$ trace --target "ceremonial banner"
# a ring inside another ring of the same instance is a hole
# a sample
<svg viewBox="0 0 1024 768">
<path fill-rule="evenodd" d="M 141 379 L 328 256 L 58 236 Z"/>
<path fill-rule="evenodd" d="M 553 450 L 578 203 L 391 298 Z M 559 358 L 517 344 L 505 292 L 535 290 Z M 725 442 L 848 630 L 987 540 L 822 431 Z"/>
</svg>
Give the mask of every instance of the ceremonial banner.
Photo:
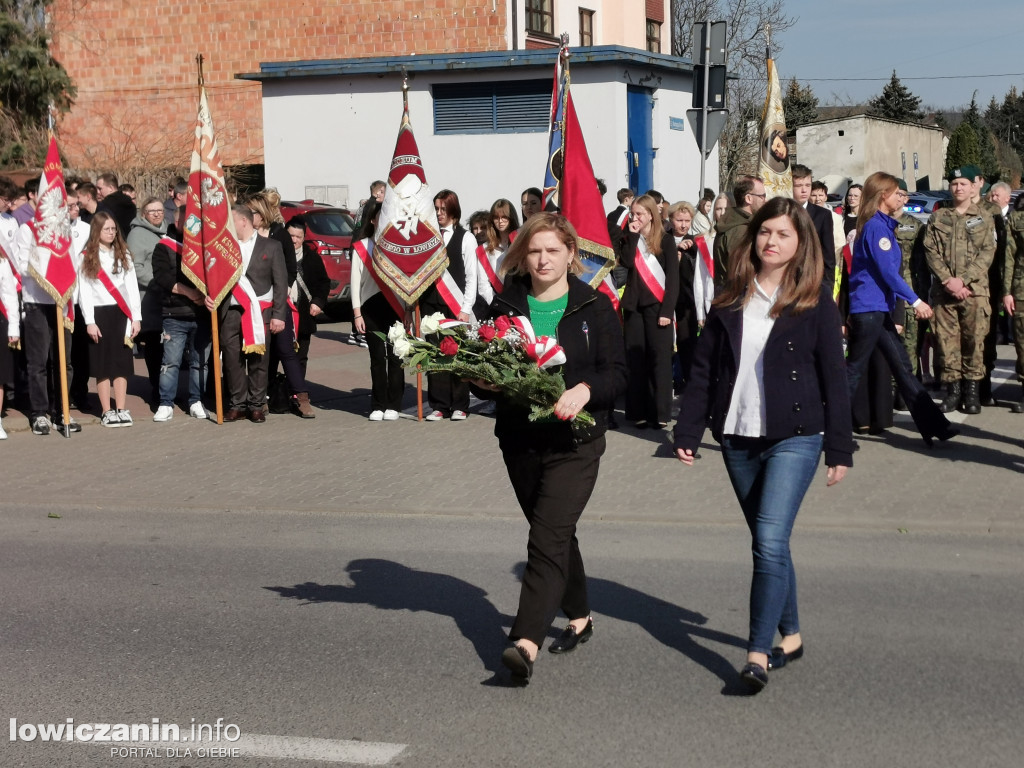
<svg viewBox="0 0 1024 768">
<path fill-rule="evenodd" d="M 235 233 L 213 123 L 204 87 L 200 87 L 200 100 L 188 186 L 182 255 L 182 270 L 192 283 L 218 306 L 242 275 L 242 257 Z"/>
<path fill-rule="evenodd" d="M 773 60 L 769 58 L 767 62 L 768 84 L 765 104 L 761 119 L 759 176 L 763 179 L 766 192 L 766 200 L 778 196 L 792 197 L 792 179 L 782 94 Z"/>
<path fill-rule="evenodd" d="M 562 129 L 564 141 L 561 153 L 560 201 L 562 214 L 572 223 L 578 234 L 580 256 L 584 269 L 581 279 L 592 287 L 606 293 L 617 309 L 618 296 L 610 280 L 606 280 L 612 270 L 615 260 L 600 192 L 592 168 L 581 127 L 573 103 L 569 79 L 568 60 L 564 66 L 564 103 Z"/>
<path fill-rule="evenodd" d="M 35 236 L 35 244 L 29 253 L 28 272 L 62 309 L 68 307 L 77 279 L 77 271 L 71 256 L 71 228 L 61 162 L 55 138 L 51 136 L 47 155 L 37 194 L 37 204 L 31 226 Z M 65 317 L 65 325 L 71 326 Z"/>
<path fill-rule="evenodd" d="M 449 263 L 443 239 L 440 234 L 435 210 L 409 117 L 408 106 L 405 102 L 396 145 L 380 214 L 372 257 L 374 270 L 402 301 L 411 306 L 445 271 Z"/>
<path fill-rule="evenodd" d="M 546 165 L 543 192 L 543 210 L 548 211 L 558 210 L 559 200 L 559 182 L 562 177 L 562 166 L 564 146 L 563 119 L 565 100 L 567 93 L 567 70 L 566 66 L 568 51 L 567 35 L 563 35 L 562 42 L 556 62 L 553 85 L 550 118 L 548 159 Z"/>
</svg>

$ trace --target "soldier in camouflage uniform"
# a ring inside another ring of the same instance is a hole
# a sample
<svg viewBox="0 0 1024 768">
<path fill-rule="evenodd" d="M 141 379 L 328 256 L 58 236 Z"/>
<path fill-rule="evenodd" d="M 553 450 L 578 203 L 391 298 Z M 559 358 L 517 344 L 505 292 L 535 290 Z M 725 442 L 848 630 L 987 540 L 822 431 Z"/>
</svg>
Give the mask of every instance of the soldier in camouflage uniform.
<svg viewBox="0 0 1024 768">
<path fill-rule="evenodd" d="M 974 186 L 968 169 L 957 168 L 949 180 L 954 207 L 939 209 L 931 215 L 924 241 L 927 264 L 934 277 L 931 294 L 935 316 L 932 321 L 943 360 L 941 379 L 946 386 L 946 396 L 940 407 L 944 413 L 960 407 L 967 414 L 981 413 L 979 386 L 985 375 L 983 355 L 985 336 L 989 329 L 991 310 L 989 301 L 988 272 L 994 257 L 996 241 L 993 217 L 972 201 Z"/>
<path fill-rule="evenodd" d="M 930 275 L 925 259 L 923 245 L 924 225 L 916 218 L 904 211 L 898 220 L 895 235 L 902 254 L 901 276 L 918 296 L 929 296 Z M 919 322 L 912 307 L 905 305 L 905 315 L 903 340 L 914 374 L 920 376 L 919 336 Z M 898 179 L 899 188 L 904 192 L 908 191 L 905 180 Z"/>
<path fill-rule="evenodd" d="M 1016 355 L 1016 373 L 1024 388 L 1024 210 L 1014 210 L 1009 216 L 1007 223 L 1007 238 L 1003 278 L 1003 285 L 1007 287 L 1003 299 L 1003 305 L 1008 315 L 1012 317 Z M 1024 390 L 1019 402 L 1013 403 L 1010 410 L 1015 413 L 1024 413 Z M 1024 195 L 1017 202 L 1024 201 Z"/>
<path fill-rule="evenodd" d="M 1003 275 L 1007 237 L 1006 222 L 1003 212 L 1004 206 L 1008 204 L 1012 188 L 1004 182 L 998 182 L 992 185 L 987 196 L 979 202 L 979 207 L 991 215 L 995 226 L 996 240 L 996 248 L 992 264 L 989 270 L 989 285 L 991 320 L 989 330 L 985 337 L 984 350 L 985 375 L 980 386 L 980 402 L 985 406 L 997 404 L 992 396 L 991 375 L 997 360 L 997 340 L 999 320 L 999 314 L 1002 308 L 1002 297 L 1006 294 L 1003 283 Z"/>
</svg>

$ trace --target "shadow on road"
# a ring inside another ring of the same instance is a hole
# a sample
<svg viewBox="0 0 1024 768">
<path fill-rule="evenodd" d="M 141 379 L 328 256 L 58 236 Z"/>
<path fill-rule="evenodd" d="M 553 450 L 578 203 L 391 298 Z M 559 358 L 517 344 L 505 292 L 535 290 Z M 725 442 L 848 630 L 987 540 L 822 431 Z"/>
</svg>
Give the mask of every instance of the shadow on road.
<svg viewBox="0 0 1024 768">
<path fill-rule="evenodd" d="M 416 570 L 396 562 L 380 559 L 358 559 L 350 562 L 346 568 L 353 585 L 323 585 L 310 581 L 290 587 L 278 586 L 265 588 L 287 598 L 297 599 L 307 604 L 332 603 L 363 604 L 386 610 L 424 611 L 452 618 L 462 635 L 471 642 L 486 670 L 496 672 L 501 668 L 500 655 L 507 642 L 501 628 L 511 622 L 510 617 L 502 615 L 488 599 L 484 590 L 465 581 L 445 574 Z"/>
</svg>

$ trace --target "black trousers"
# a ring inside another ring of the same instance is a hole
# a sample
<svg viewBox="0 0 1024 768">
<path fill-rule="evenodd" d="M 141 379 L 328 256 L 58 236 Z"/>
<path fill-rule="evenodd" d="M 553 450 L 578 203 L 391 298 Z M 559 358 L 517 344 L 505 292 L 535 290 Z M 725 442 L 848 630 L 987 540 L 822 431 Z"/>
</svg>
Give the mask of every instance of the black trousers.
<svg viewBox="0 0 1024 768">
<path fill-rule="evenodd" d="M 370 360 L 370 366 L 372 393 L 372 410 L 391 410 L 400 411 L 405 385 L 404 372 L 399 359 L 395 356 L 389 343 L 377 336 L 377 331 L 386 335 L 392 325 L 400 319 L 382 294 L 377 293 L 365 301 L 360 308 L 366 325 L 366 338 Z"/>
<path fill-rule="evenodd" d="M 269 358 L 269 372 L 276 376 L 279 365 L 283 368 L 291 395 L 295 395 L 301 392 L 308 392 L 305 379 L 305 369 L 300 360 L 294 343 L 295 335 L 291 311 L 289 307 L 286 313 L 284 330 L 276 334 L 269 335 L 267 342 Z M 307 341 L 307 358 L 308 356 L 308 339 Z"/>
<path fill-rule="evenodd" d="M 151 395 L 150 400 L 151 404 L 159 405 L 159 377 L 163 361 L 162 330 L 149 330 L 140 332 L 136 338 L 137 344 L 141 347 L 147 370 L 147 374 L 151 389 Z"/>
<path fill-rule="evenodd" d="M 659 326 L 660 305 L 651 305 L 637 310 L 624 312 L 624 333 L 628 374 L 625 414 L 627 420 L 667 423 L 671 416 L 672 384 L 672 371 L 671 362 L 674 331 L 671 323 L 665 326 Z"/>
<path fill-rule="evenodd" d="M 234 409 L 264 409 L 267 391 L 269 367 L 269 354 L 243 354 L 242 315 L 240 308 L 231 307 L 221 317 L 220 342 L 223 359 L 223 371 L 226 388 L 228 392 L 228 407 Z M 266 327 L 270 317 L 271 309 L 266 309 L 263 313 L 263 318 L 267 345 L 273 344 L 273 336 Z"/>
<path fill-rule="evenodd" d="M 30 415 L 32 419 L 41 415 L 62 413 L 58 348 L 58 326 L 56 305 L 50 304 L 24 303 L 25 316 L 22 331 L 22 345 L 25 353 Z M 65 333 L 65 357 L 68 383 L 74 378 L 71 363 L 71 334 L 61 325 L 59 331 Z"/>
<path fill-rule="evenodd" d="M 470 399 L 469 385 L 458 377 L 448 373 L 431 373 L 427 375 L 428 385 L 428 399 L 431 409 L 440 411 L 449 417 L 455 409 L 468 412 Z M 449 319 L 456 319 L 449 308 L 440 297 L 436 289 L 430 288 L 420 300 L 421 315 L 425 316 L 440 311 Z"/>
<path fill-rule="evenodd" d="M 698 338 L 698 325 L 695 310 L 689 307 L 684 309 L 677 305 L 676 312 L 676 350 L 679 360 L 680 372 L 683 383 L 689 380 Z"/>
<path fill-rule="evenodd" d="M 503 449 L 503 458 L 518 501 L 529 524 L 527 565 L 523 577 L 518 612 L 509 634 L 510 640 L 527 639 L 541 646 L 559 609 L 571 620 L 587 617 L 590 613 L 585 572 L 576 534 L 577 523 L 595 487 L 600 461 L 606 446 L 605 436 L 570 451 Z"/>
<path fill-rule="evenodd" d="M 90 371 L 89 364 L 88 346 L 90 341 L 87 331 L 87 326 L 79 306 L 75 305 L 74 309 L 75 313 L 74 330 L 72 334 L 72 351 L 69 356 L 73 370 L 73 377 L 68 384 L 71 397 L 80 408 L 84 407 L 88 399 Z"/>
</svg>

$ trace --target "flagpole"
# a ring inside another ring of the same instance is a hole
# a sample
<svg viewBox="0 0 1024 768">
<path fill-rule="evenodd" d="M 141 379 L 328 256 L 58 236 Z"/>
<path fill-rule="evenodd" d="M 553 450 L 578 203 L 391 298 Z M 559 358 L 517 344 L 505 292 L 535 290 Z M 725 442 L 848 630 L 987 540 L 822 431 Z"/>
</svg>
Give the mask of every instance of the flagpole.
<svg viewBox="0 0 1024 768">
<path fill-rule="evenodd" d="M 423 382 L 422 367 L 417 365 L 416 383 L 417 403 L 417 420 L 423 422 Z M 408 80 L 406 67 L 402 66 L 402 82 L 403 114 L 408 114 Z M 420 327 L 421 313 L 419 301 L 417 300 L 414 306 L 414 334 L 418 337 L 420 333 Z"/>
<path fill-rule="evenodd" d="M 560 158 L 561 166 L 557 180 L 558 184 L 556 191 L 557 197 L 557 205 L 562 208 L 561 194 L 562 190 L 562 180 L 564 176 L 564 171 L 566 151 L 566 135 L 565 124 L 567 112 L 567 103 L 570 81 L 568 44 L 569 36 L 567 32 L 563 32 L 560 39 L 561 43 L 559 55 L 562 60 L 565 84 L 561 96 L 561 112 L 562 116 Z"/>
<path fill-rule="evenodd" d="M 211 318 L 211 341 L 215 398 L 216 422 L 219 426 L 223 424 L 223 399 L 221 375 L 221 355 L 217 307 L 210 312 Z M 198 69 L 198 87 L 200 102 L 202 99 L 202 94 L 205 83 L 203 69 L 204 56 L 200 53 L 196 55 L 195 59 Z M 202 248 L 202 255 L 204 262 L 204 275 L 205 273 L 205 241 Z M 206 228 L 201 228 L 200 232 L 204 233 Z M 203 197 L 200 195 L 200 203 Z"/>
<path fill-rule="evenodd" d="M 66 438 L 70 438 L 71 432 L 70 410 L 66 364 L 67 353 L 65 341 L 64 309 L 59 302 L 55 302 L 56 320 L 56 328 L 58 340 L 58 362 L 60 373 L 60 382 L 62 413 L 64 427 L 61 431 Z M 48 111 L 48 138 L 52 140 L 54 133 L 54 119 L 53 115 L 54 107 L 51 101 Z"/>
</svg>

